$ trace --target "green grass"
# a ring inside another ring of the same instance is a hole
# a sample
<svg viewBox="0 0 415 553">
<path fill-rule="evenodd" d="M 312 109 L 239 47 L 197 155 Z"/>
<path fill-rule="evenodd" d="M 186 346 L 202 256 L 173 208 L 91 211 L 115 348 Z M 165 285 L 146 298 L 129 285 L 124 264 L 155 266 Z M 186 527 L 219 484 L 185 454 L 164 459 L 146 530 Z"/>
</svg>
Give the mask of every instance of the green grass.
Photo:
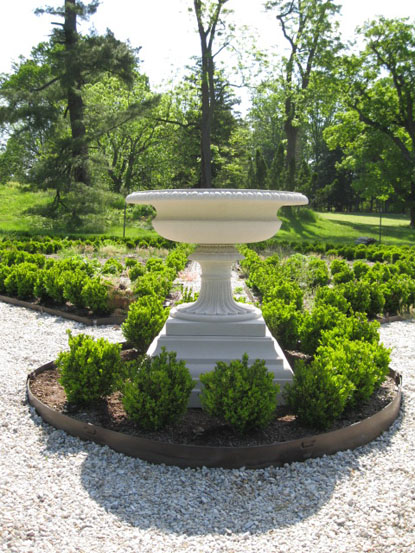
<svg viewBox="0 0 415 553">
<path fill-rule="evenodd" d="M 20 234 L 65 236 L 67 234 L 76 235 L 83 235 L 87 233 L 81 231 L 78 233 L 71 230 L 62 229 L 55 231 L 53 221 L 30 212 L 32 208 L 40 207 L 52 202 L 54 193 L 50 191 L 33 192 L 26 187 L 14 182 L 6 184 L 0 184 L 0 235 Z M 144 239 L 156 236 L 156 232 L 145 223 L 136 221 L 127 223 L 125 235 L 128 238 L 137 238 Z M 119 222 L 108 226 L 104 232 L 94 232 L 91 234 L 104 234 L 119 237 L 123 236 L 123 210 L 116 210 L 110 220 Z"/>
<path fill-rule="evenodd" d="M 303 240 L 339 243 L 353 243 L 360 236 L 372 237 L 379 241 L 379 215 L 356 213 L 351 214 L 339 213 L 317 213 L 315 218 L 310 217 L 310 210 L 300 208 L 289 217 L 281 216 L 283 222 L 281 230 L 277 234 L 277 240 L 292 240 L 299 241 Z M 55 231 L 51 222 L 37 215 L 30 214 L 29 209 L 40 206 L 52 201 L 53 193 L 45 191 L 41 192 L 33 192 L 16 183 L 0 184 L 0 234 L 10 234 L 15 233 L 36 234 L 65 235 L 65 230 Z M 402 215 L 382 215 L 382 243 L 391 244 L 415 243 L 415 232 L 409 228 L 409 218 Z M 127 223 L 126 232 L 126 237 L 145 239 L 156 234 L 145 222 L 134 221 Z M 105 234 L 115 236 L 123 236 L 123 210 L 116 210 L 111 218 L 112 222 L 105 230 Z M 68 231 L 71 235 L 76 234 L 72 231 Z M 97 231 L 93 234 L 102 234 Z"/>
<path fill-rule="evenodd" d="M 27 190 L 17 183 L 10 183 L 6 185 L 0 184 L 0 233 L 4 234 L 8 233 L 29 232 L 38 226 L 37 216 L 30 215 L 28 211 L 30 207 L 44 205 L 52 201 L 52 195 L 48 192 L 32 192 Z"/>
<path fill-rule="evenodd" d="M 347 213 L 316 213 L 316 221 L 310 221 L 308 217 L 301 218 L 301 210 L 297 216 L 281 217 L 283 224 L 277 236 L 282 240 L 302 240 L 341 243 L 353 243 L 359 237 L 370 237 L 379 240 L 379 214 Z M 409 218 L 403 215 L 382 215 L 382 233 L 381 242 L 387 244 L 415 244 L 415 231 L 409 228 Z"/>
</svg>

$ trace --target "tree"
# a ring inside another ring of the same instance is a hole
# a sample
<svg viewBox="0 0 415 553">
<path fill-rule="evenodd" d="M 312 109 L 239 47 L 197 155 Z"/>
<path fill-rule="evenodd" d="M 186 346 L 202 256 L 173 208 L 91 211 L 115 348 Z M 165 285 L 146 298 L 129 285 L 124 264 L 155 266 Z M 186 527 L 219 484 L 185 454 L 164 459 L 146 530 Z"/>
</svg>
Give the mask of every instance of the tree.
<svg viewBox="0 0 415 553">
<path fill-rule="evenodd" d="M 88 194 L 93 185 L 90 161 L 90 142 L 92 137 L 86 125 L 85 116 L 86 109 L 84 92 L 87 84 L 96 82 L 105 74 L 109 73 L 128 84 L 132 84 L 136 62 L 136 53 L 127 45 L 115 39 L 109 30 L 105 36 L 94 35 L 82 36 L 77 31 L 78 18 L 87 18 L 95 12 L 98 6 L 97 0 L 84 4 L 75 0 L 66 0 L 61 7 L 41 9 L 36 13 L 49 13 L 62 18 L 64 22 L 57 22 L 49 43 L 43 43 L 33 50 L 31 58 L 27 60 L 21 59 L 20 64 L 16 65 L 14 74 L 2 78 L 0 84 L 0 97 L 3 101 L 0 110 L 0 125 L 8 125 L 12 135 L 16 137 L 22 133 L 31 133 L 36 143 L 37 151 L 27 172 L 29 180 L 56 190 L 55 207 L 66 206 L 74 223 L 78 217 L 77 208 L 83 209 L 88 202 L 81 200 L 83 194 Z M 62 194 L 72 195 L 72 202 L 79 198 L 77 207 L 63 201 Z M 126 119 L 120 114 L 121 122 Z"/>
<path fill-rule="evenodd" d="M 333 16 L 339 11 L 339 6 L 330 0 L 271 0 L 266 2 L 266 9 L 271 10 L 277 8 L 277 18 L 285 38 L 289 44 L 289 56 L 283 60 L 283 73 L 281 77 L 281 82 L 284 92 L 284 129 L 287 142 L 286 153 L 287 184 L 290 190 L 295 188 L 295 175 L 301 158 L 300 151 L 300 134 L 303 123 L 303 114 L 304 108 L 307 103 L 307 93 L 313 72 L 327 73 L 333 65 L 335 55 L 339 50 L 341 45 L 338 37 L 335 33 L 336 27 L 332 21 Z"/>
<path fill-rule="evenodd" d="M 355 171 L 357 187 L 366 190 L 366 196 L 384 197 L 393 191 L 401 197 L 409 207 L 411 228 L 415 227 L 415 26 L 406 19 L 389 20 L 382 17 L 366 25 L 359 31 L 365 42 L 364 50 L 357 54 L 351 54 L 344 59 L 342 79 L 341 83 L 344 91 L 343 101 L 346 109 L 339 116 L 338 124 L 327 130 L 325 136 L 331 148 L 343 147 L 344 151 L 344 164 Z"/>
<path fill-rule="evenodd" d="M 108 186 L 113 192 L 124 195 L 137 186 L 137 182 L 145 182 L 146 187 L 158 187 L 160 183 L 154 174 L 161 164 L 163 142 L 167 142 L 164 136 L 166 125 L 158 119 L 166 110 L 166 100 L 151 91 L 146 76 L 136 72 L 133 85 L 128 87 L 116 78 L 109 75 L 103 76 L 100 81 L 85 87 L 84 94 L 87 106 L 85 117 L 91 150 L 98 153 L 102 160 L 102 179 L 108 181 Z M 124 118 L 121 122 L 120 113 Z"/>
<path fill-rule="evenodd" d="M 205 188 L 212 188 L 212 161 L 211 142 L 212 124 L 215 110 L 216 100 L 215 75 L 215 66 L 214 57 L 223 49 L 224 45 L 214 54 L 213 47 L 215 38 L 218 33 L 218 26 L 223 28 L 224 24 L 221 15 L 222 9 L 224 5 L 228 0 L 208 0 L 206 3 L 201 0 L 194 0 L 194 10 L 196 17 L 201 47 L 201 68 L 200 72 L 201 82 L 201 99 L 202 103 L 201 110 L 201 176 L 200 187 Z"/>
</svg>

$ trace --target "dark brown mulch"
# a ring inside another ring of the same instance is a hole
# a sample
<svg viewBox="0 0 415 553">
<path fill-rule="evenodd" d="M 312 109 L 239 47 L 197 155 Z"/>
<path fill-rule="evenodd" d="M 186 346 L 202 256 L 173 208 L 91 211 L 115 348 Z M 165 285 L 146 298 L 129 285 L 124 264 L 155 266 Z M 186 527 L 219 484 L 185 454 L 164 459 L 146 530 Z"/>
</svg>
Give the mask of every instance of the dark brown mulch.
<svg viewBox="0 0 415 553">
<path fill-rule="evenodd" d="M 201 409 L 189 408 L 181 421 L 176 425 L 157 432 L 142 431 L 135 423 L 128 419 L 121 401 L 121 394 L 117 392 L 88 408 L 76 406 L 67 402 L 65 393 L 58 381 L 58 374 L 54 368 L 40 374 L 30 382 L 31 391 L 43 403 L 59 412 L 67 414 L 74 418 L 116 431 L 131 435 L 167 442 L 208 446 L 246 446 L 263 445 L 297 439 L 321 433 L 319 429 L 307 428 L 298 423 L 295 416 L 284 406 L 278 406 L 274 421 L 265 429 L 253 431 L 242 437 L 238 436 L 226 425 L 204 413 Z M 393 378 L 388 378 L 367 403 L 361 405 L 358 409 L 350 410 L 327 431 L 343 428 L 368 417 L 383 409 L 396 396 L 396 386 Z"/>
</svg>

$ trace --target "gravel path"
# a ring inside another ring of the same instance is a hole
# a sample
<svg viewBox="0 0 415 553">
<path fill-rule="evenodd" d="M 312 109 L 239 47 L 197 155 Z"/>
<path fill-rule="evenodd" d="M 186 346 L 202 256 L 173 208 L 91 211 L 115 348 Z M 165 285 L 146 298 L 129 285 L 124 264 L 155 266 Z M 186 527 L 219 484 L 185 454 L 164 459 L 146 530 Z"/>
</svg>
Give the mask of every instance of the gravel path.
<svg viewBox="0 0 415 553">
<path fill-rule="evenodd" d="M 0 551 L 21 553 L 204 552 L 250 553 L 267 552 L 308 553 L 415 552 L 415 321 L 388 323 L 381 328 L 382 339 L 387 346 L 394 346 L 392 367 L 403 373 L 405 400 L 402 414 L 390 430 L 373 443 L 359 449 L 284 467 L 258 470 L 187 469 L 152 465 L 66 435 L 45 424 L 27 404 L 25 398 L 25 379 L 28 372 L 53 359 L 67 344 L 66 330 L 83 331 L 117 341 L 121 339 L 121 331 L 111 328 L 85 329 L 79 324 L 0 303 L 1 344 L 0 353 Z"/>
</svg>

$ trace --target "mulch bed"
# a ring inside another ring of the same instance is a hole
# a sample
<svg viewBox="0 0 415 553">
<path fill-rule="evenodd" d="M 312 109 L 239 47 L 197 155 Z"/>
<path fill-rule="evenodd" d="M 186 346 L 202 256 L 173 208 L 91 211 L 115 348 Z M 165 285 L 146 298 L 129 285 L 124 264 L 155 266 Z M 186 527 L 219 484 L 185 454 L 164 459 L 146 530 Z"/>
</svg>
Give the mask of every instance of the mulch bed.
<svg viewBox="0 0 415 553">
<path fill-rule="evenodd" d="M 195 408 L 188 409 L 182 420 L 174 426 L 155 432 L 141 430 L 134 422 L 128 419 L 121 400 L 121 395 L 118 391 L 90 407 L 81 407 L 67 403 L 65 391 L 58 381 L 57 369 L 50 369 L 39 374 L 29 383 L 33 394 L 48 407 L 82 421 L 126 434 L 170 443 L 206 446 L 254 446 L 299 439 L 321 433 L 321 430 L 305 427 L 298 423 L 294 414 L 285 406 L 278 406 L 275 418 L 266 429 L 252 431 L 247 435 L 242 437 L 235 434 L 230 427 L 218 420 Z M 377 390 L 370 400 L 357 408 L 346 412 L 341 419 L 335 422 L 327 431 L 340 429 L 369 417 L 373 415 L 388 405 L 396 395 L 396 385 L 393 379 L 388 377 L 381 387 Z"/>
</svg>

